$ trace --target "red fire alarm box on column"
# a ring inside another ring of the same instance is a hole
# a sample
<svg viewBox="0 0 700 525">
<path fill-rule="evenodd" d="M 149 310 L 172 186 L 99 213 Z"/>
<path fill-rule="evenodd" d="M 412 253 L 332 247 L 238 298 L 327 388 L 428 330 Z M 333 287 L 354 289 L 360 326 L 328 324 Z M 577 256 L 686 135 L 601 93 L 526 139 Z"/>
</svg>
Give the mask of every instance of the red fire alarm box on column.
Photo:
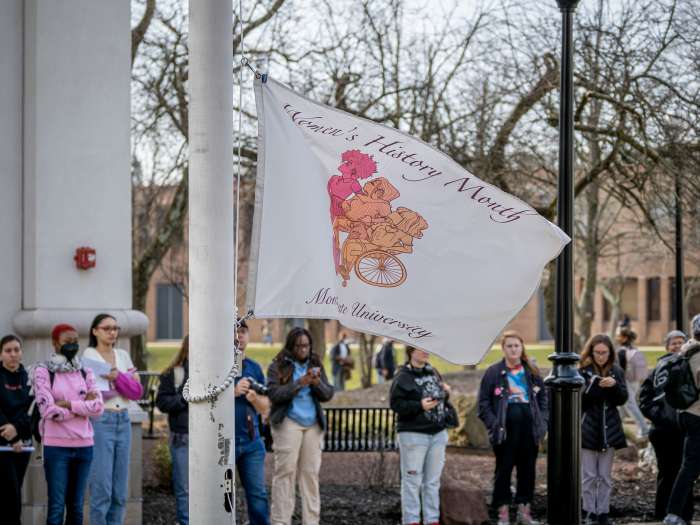
<svg viewBox="0 0 700 525">
<path fill-rule="evenodd" d="M 86 270 L 92 268 L 96 266 L 96 252 L 94 248 L 88 247 L 78 247 L 76 251 L 74 258 L 77 268 L 82 270 Z"/>
</svg>

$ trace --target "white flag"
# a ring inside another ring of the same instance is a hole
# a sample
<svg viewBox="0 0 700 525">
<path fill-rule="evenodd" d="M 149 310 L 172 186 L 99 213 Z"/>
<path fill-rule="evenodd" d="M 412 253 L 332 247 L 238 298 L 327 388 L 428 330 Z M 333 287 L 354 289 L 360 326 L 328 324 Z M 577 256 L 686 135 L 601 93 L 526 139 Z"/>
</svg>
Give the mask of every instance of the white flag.
<svg viewBox="0 0 700 525">
<path fill-rule="evenodd" d="M 249 307 L 259 317 L 335 318 L 350 329 L 386 336 L 426 350 L 457 364 L 474 364 L 480 361 L 504 327 L 525 305 L 538 288 L 543 268 L 571 239 L 520 200 L 482 181 L 430 145 L 393 129 L 306 99 L 276 81 L 256 82 L 256 101 L 259 127 L 256 199 L 249 281 Z"/>
</svg>

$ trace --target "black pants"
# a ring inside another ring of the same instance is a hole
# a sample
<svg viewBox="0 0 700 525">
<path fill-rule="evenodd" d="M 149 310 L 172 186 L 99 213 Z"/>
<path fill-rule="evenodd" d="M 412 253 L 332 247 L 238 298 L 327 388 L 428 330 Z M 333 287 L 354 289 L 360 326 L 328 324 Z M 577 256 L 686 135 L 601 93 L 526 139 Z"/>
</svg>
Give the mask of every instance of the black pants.
<svg viewBox="0 0 700 525">
<path fill-rule="evenodd" d="M 515 504 L 528 504 L 532 502 L 534 495 L 536 464 L 538 448 L 534 440 L 533 427 L 533 421 L 530 406 L 526 403 L 513 403 L 508 405 L 506 424 L 506 441 L 494 447 L 496 458 L 495 478 L 492 503 L 496 507 L 503 505 L 510 504 L 512 496 L 511 491 L 511 477 L 514 466 L 517 471 L 517 478 Z"/>
<path fill-rule="evenodd" d="M 22 485 L 30 458 L 30 453 L 0 452 L 0 509 L 1 517 L 0 521 L 5 525 L 19 525 L 21 522 L 21 510 L 22 506 L 21 495 Z"/>
<path fill-rule="evenodd" d="M 681 424 L 685 433 L 682 464 L 675 481 L 669 500 L 667 513 L 681 516 L 688 499 L 692 500 L 692 490 L 695 481 L 700 474 L 700 417 L 684 412 L 680 416 Z"/>
<path fill-rule="evenodd" d="M 683 445 L 685 436 L 681 430 L 673 430 L 652 428 L 649 438 L 656 454 L 658 469 L 655 508 L 654 518 L 660 521 L 665 517 L 673 485 L 680 470 L 683 459 Z M 680 515 L 688 523 L 692 522 L 693 510 L 693 497 L 688 497 Z"/>
</svg>

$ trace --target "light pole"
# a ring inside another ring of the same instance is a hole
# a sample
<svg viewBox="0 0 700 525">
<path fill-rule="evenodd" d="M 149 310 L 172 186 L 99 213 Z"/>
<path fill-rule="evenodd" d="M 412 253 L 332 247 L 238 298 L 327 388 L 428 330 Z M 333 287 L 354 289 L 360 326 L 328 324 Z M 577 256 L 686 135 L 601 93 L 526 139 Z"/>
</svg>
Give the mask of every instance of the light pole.
<svg viewBox="0 0 700 525">
<path fill-rule="evenodd" d="M 686 317 L 684 296 L 685 292 L 684 274 L 683 247 L 682 202 L 681 194 L 682 190 L 681 183 L 681 170 L 678 156 L 674 162 L 675 180 L 675 295 L 674 299 L 676 307 L 676 327 L 678 330 L 685 331 Z M 674 156 L 677 152 L 676 143 L 672 149 Z"/>
<path fill-rule="evenodd" d="M 557 260 L 556 283 L 556 320 L 555 353 L 548 357 L 553 363 L 552 372 L 544 381 L 550 392 L 550 412 L 547 473 L 547 520 L 549 525 L 571 525 L 580 523 L 581 506 L 580 463 L 581 437 L 581 409 L 580 394 L 584 381 L 576 366 L 580 356 L 574 352 L 573 235 L 574 192 L 573 147 L 573 14 L 580 0 L 557 0 L 562 16 L 562 45 L 560 74 L 559 157 L 558 199 L 557 204 L 558 226 L 573 239 L 564 249 Z"/>
<path fill-rule="evenodd" d="M 189 367 L 191 386 L 195 394 L 209 390 L 225 382 L 232 362 L 235 327 L 234 299 L 233 186 L 233 77 L 233 6 L 231 0 L 189 0 L 189 9 L 189 302 L 190 342 Z M 233 474 L 231 462 L 234 431 L 234 396 L 232 390 L 226 390 L 214 400 L 189 404 L 189 508 L 190 524 L 201 525 L 232 523 L 233 504 Z"/>
</svg>

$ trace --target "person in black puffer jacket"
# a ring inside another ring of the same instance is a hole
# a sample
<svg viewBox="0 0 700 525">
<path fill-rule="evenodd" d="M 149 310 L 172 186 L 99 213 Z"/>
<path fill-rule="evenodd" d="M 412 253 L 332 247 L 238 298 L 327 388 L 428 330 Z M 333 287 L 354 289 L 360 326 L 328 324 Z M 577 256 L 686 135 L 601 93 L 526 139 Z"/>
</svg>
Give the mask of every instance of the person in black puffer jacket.
<svg viewBox="0 0 700 525">
<path fill-rule="evenodd" d="M 16 336 L 10 334 L 0 339 L 0 446 L 10 446 L 14 451 L 0 452 L 0 505 L 3 515 L 3 523 L 9 525 L 19 525 L 21 521 L 21 493 L 23 481 L 30 458 L 30 453 L 22 451 L 22 440 L 31 440 L 31 426 L 28 411 L 33 398 L 29 395 L 28 375 L 21 363 L 22 351 L 20 339 Z"/>
<path fill-rule="evenodd" d="M 457 425 L 457 415 L 449 400 L 450 387 L 444 382 L 440 374 L 428 362 L 430 354 L 424 350 L 406 346 L 407 362 L 399 371 L 393 381 L 390 392 L 390 406 L 397 416 L 397 429 L 400 454 L 402 524 L 417 525 L 421 523 L 421 494 L 423 523 L 427 525 L 438 525 L 440 514 L 440 477 L 445 463 L 445 450 L 448 438 L 446 429 Z"/>
<path fill-rule="evenodd" d="M 582 398 L 582 462 L 583 478 L 582 482 L 583 506 L 587 525 L 595 523 L 602 525 L 610 525 L 609 512 L 610 495 L 612 490 L 612 470 L 614 450 L 623 448 L 627 445 L 618 408 L 627 401 L 628 394 L 622 369 L 615 364 L 615 350 L 611 339 L 606 334 L 596 334 L 588 340 L 581 355 L 580 370 L 585 382 Z"/>
<path fill-rule="evenodd" d="M 174 494 L 176 498 L 176 517 L 178 525 L 188 525 L 189 521 L 188 516 L 188 404 L 184 399 L 182 392 L 188 377 L 189 336 L 185 336 L 180 349 L 174 360 L 162 373 L 156 398 L 156 405 L 160 411 L 167 414 L 170 431 L 169 440 L 169 445 L 172 461 L 172 473 Z"/>
<path fill-rule="evenodd" d="M 639 396 L 639 406 L 644 416 L 652 422 L 652 426 L 649 437 L 657 459 L 658 473 L 654 517 L 660 521 L 664 519 L 671 491 L 683 460 L 683 449 L 685 434 L 680 424 L 679 412 L 668 404 L 665 400 L 664 390 L 667 374 L 664 370 L 668 363 L 669 358 L 676 354 L 687 340 L 687 336 L 682 331 L 674 330 L 665 335 L 665 346 L 667 353 L 659 358 L 656 366 L 642 384 Z M 692 498 L 688 498 L 682 512 L 681 516 L 687 523 L 691 523 L 694 511 Z"/>
</svg>

